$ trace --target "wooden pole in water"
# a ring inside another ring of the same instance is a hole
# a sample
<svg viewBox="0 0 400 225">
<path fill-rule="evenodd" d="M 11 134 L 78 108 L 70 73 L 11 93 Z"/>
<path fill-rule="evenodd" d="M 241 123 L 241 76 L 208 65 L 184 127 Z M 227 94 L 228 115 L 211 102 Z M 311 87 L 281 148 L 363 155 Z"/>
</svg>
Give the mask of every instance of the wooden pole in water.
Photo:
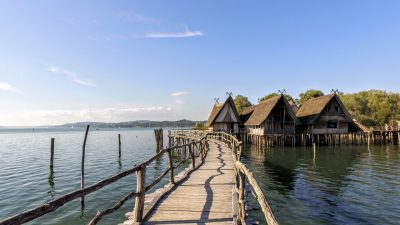
<svg viewBox="0 0 400 225">
<path fill-rule="evenodd" d="M 121 134 L 118 134 L 118 138 L 119 148 L 119 159 L 121 159 Z"/>
<path fill-rule="evenodd" d="M 169 177 L 169 181 L 172 185 L 173 184 L 175 183 L 174 178 L 174 173 L 172 153 L 172 149 L 170 149 L 168 150 L 169 166 L 170 172 Z"/>
<path fill-rule="evenodd" d="M 145 198 L 145 194 L 146 182 L 145 183 L 146 175 L 146 165 L 142 165 L 139 171 L 136 172 L 136 181 L 137 179 L 136 186 L 136 191 L 138 194 L 135 199 L 134 216 L 134 222 L 138 223 L 142 222 L 143 216 Z"/>
<path fill-rule="evenodd" d="M 195 158 L 194 149 L 194 145 L 195 144 L 191 143 L 189 145 L 189 150 L 191 155 L 192 163 L 192 168 L 195 169 Z"/>
<path fill-rule="evenodd" d="M 50 168 L 51 172 L 53 170 L 54 156 L 54 143 L 55 139 L 53 138 L 51 138 L 50 153 Z"/>
<path fill-rule="evenodd" d="M 86 130 L 83 144 L 82 149 L 82 153 L 81 170 L 81 189 L 85 188 L 84 187 L 84 167 L 85 155 L 85 151 L 87 139 L 88 133 L 90 126 L 91 125 L 87 125 L 87 126 Z M 81 205 L 85 204 L 84 203 L 84 196 L 82 196 L 81 199 Z"/>
</svg>

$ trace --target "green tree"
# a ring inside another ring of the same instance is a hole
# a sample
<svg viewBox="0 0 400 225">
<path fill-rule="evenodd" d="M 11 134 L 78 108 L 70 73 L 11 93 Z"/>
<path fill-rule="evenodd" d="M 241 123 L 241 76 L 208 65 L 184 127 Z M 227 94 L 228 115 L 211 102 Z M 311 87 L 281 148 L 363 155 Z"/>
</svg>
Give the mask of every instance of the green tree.
<svg viewBox="0 0 400 225">
<path fill-rule="evenodd" d="M 370 90 L 351 94 L 344 94 L 340 95 L 342 101 L 345 105 L 348 110 L 356 120 L 367 126 L 381 126 L 387 124 L 395 124 L 400 118 L 400 93 L 389 93 L 385 91 L 379 90 Z"/>
<path fill-rule="evenodd" d="M 195 127 L 192 129 L 197 130 L 207 130 L 208 129 L 205 124 L 200 122 L 196 122 Z"/>
<path fill-rule="evenodd" d="M 304 92 L 299 94 L 299 98 L 297 103 L 301 106 L 302 105 L 307 101 L 310 99 L 317 97 L 323 96 L 324 94 L 321 90 L 311 89 L 308 90 Z"/>
<path fill-rule="evenodd" d="M 241 95 L 237 95 L 234 99 L 234 101 L 236 108 L 238 112 L 239 113 L 240 113 L 247 107 L 251 106 L 252 104 L 248 99 L 247 97 Z"/>
<path fill-rule="evenodd" d="M 259 102 L 261 102 L 267 100 L 272 97 L 274 97 L 279 95 L 281 94 L 275 93 L 272 93 L 268 94 L 260 99 L 259 98 Z M 288 94 L 284 94 L 284 95 L 288 101 L 293 100 L 294 100 L 292 96 Z"/>
</svg>

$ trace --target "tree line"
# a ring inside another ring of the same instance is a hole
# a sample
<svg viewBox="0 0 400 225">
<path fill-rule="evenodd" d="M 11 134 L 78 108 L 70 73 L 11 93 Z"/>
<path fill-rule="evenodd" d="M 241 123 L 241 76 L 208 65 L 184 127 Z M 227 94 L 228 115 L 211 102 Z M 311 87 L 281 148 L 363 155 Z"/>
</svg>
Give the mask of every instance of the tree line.
<svg viewBox="0 0 400 225">
<path fill-rule="evenodd" d="M 369 90 L 367 91 L 362 91 L 355 93 L 345 93 L 339 92 L 337 93 L 348 110 L 353 117 L 355 119 L 366 126 L 381 126 L 386 124 L 393 125 L 400 121 L 400 93 L 388 92 L 381 90 Z M 300 93 L 298 97 L 294 99 L 291 95 L 284 93 L 285 97 L 290 101 L 292 101 L 299 107 L 310 99 L 325 95 L 323 91 L 315 89 L 310 89 L 301 93 Z M 239 113 L 243 111 L 247 107 L 253 105 L 248 98 L 242 95 L 237 95 L 234 99 L 235 104 Z M 278 93 L 270 93 L 259 99 L 258 102 L 264 101 L 272 97 L 279 95 Z"/>
</svg>

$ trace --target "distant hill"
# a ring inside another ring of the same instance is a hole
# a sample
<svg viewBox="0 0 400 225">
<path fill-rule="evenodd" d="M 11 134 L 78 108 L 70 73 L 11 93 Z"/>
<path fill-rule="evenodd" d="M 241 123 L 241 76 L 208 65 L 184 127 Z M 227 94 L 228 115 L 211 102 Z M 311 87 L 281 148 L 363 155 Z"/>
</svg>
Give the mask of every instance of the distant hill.
<svg viewBox="0 0 400 225">
<path fill-rule="evenodd" d="M 205 121 L 193 121 L 182 119 L 184 120 L 172 121 L 158 121 L 142 120 L 123 122 L 116 123 L 96 122 L 86 122 L 68 123 L 57 127 L 72 127 L 76 128 L 85 127 L 88 125 L 92 126 L 90 127 L 107 128 L 134 128 L 145 127 L 143 128 L 150 127 L 194 127 L 197 122 L 200 122 L 205 123 Z"/>
</svg>

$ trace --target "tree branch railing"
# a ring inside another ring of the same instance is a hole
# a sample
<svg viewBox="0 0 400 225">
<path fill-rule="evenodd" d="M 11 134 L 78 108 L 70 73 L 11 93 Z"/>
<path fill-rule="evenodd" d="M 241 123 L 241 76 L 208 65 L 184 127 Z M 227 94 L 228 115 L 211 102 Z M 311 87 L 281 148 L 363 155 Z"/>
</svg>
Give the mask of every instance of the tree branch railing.
<svg viewBox="0 0 400 225">
<path fill-rule="evenodd" d="M 89 225 L 96 225 L 103 217 L 116 211 L 128 200 L 135 197 L 135 206 L 133 212 L 134 218 L 134 222 L 140 223 L 143 219 L 145 193 L 161 181 L 169 173 L 169 183 L 174 184 L 174 170 L 189 160 L 192 159 L 192 171 L 195 167 L 195 158 L 200 157 L 203 162 L 209 148 L 208 143 L 209 140 L 214 140 L 222 142 L 232 149 L 232 153 L 234 161 L 235 189 L 239 196 L 237 208 L 237 216 L 236 220 L 237 224 L 246 224 L 245 197 L 245 183 L 246 179 L 251 187 L 269 225 L 276 225 L 278 224 L 267 202 L 265 195 L 250 171 L 240 160 L 242 149 L 242 143 L 233 135 L 223 132 L 213 132 L 189 130 L 170 130 L 168 136 L 191 140 L 191 143 L 187 144 L 177 145 L 161 150 L 155 155 L 146 161 L 127 170 L 85 188 L 69 193 L 38 207 L 0 221 L 0 225 L 10 225 L 21 224 L 33 220 L 46 214 L 55 211 L 67 203 L 96 191 L 129 175 L 136 173 L 137 184 L 135 192 L 130 192 L 119 201 L 112 207 L 98 212 L 94 218 L 89 223 Z M 152 182 L 146 186 L 146 167 L 155 160 L 163 156 L 163 155 L 168 152 L 169 168 L 165 171 Z M 188 147 L 190 152 L 189 157 L 179 162 L 174 166 L 172 156 L 172 152 Z M 197 154 L 195 154 L 195 147 L 197 147 Z"/>
<path fill-rule="evenodd" d="M 257 181 L 250 170 L 240 161 L 242 150 L 242 142 L 237 139 L 234 135 L 223 132 L 214 132 L 209 134 L 209 139 L 213 139 L 225 143 L 228 147 L 232 149 L 232 154 L 234 162 L 234 171 L 235 191 L 237 192 L 238 196 L 237 213 L 236 224 L 242 225 L 246 224 L 246 212 L 245 189 L 245 185 L 246 179 L 250 186 L 256 199 L 260 206 L 264 215 L 266 221 L 268 225 L 278 225 L 278 224 L 268 203 L 264 193 L 260 187 Z"/>
<path fill-rule="evenodd" d="M 208 150 L 207 137 L 207 133 L 193 133 L 193 137 L 189 136 L 185 137 L 191 141 L 191 143 L 177 146 L 177 145 L 167 148 L 161 150 L 155 155 L 146 161 L 129 169 L 85 188 L 69 193 L 38 207 L 8 218 L 0 222 L 0 225 L 11 225 L 22 224 L 31 221 L 48 213 L 53 212 L 67 203 L 96 191 L 129 175 L 136 174 L 137 183 L 135 192 L 130 192 L 119 201 L 112 207 L 98 212 L 94 218 L 89 223 L 89 225 L 94 225 L 102 219 L 103 217 L 116 211 L 128 200 L 135 197 L 135 206 L 133 213 L 135 222 L 140 223 L 143 219 L 143 213 L 145 197 L 145 193 L 157 184 L 169 173 L 169 183 L 174 184 L 174 170 L 190 159 L 192 160 L 192 167 L 195 168 L 195 157 L 201 157 L 202 162 Z M 146 167 L 155 160 L 163 156 L 166 153 L 168 153 L 169 164 L 169 168 L 153 181 L 146 186 Z M 172 155 L 172 151 L 177 151 L 184 147 L 188 147 L 191 153 L 189 157 L 179 162 L 174 166 Z M 195 146 L 197 146 L 198 155 L 194 154 L 195 150 Z"/>
</svg>

